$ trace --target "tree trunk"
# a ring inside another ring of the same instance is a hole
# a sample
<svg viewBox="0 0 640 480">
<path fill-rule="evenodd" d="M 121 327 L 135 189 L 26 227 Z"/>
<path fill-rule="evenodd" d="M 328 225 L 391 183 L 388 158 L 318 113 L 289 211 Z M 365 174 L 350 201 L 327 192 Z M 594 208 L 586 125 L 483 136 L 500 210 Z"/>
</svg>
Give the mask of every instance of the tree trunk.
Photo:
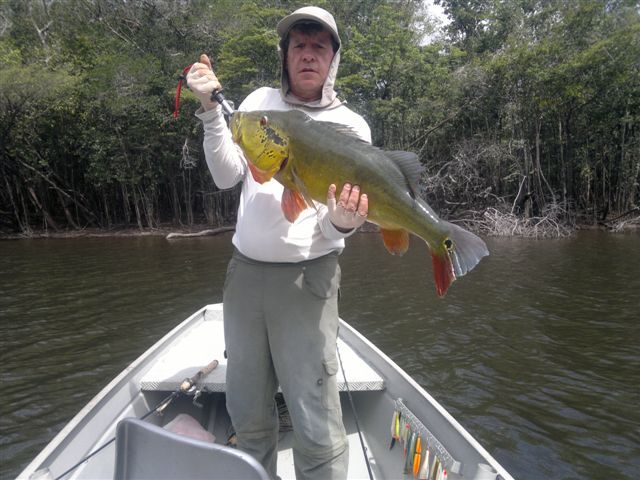
<svg viewBox="0 0 640 480">
<path fill-rule="evenodd" d="M 80 228 L 78 224 L 74 219 L 66 204 L 65 200 L 59 191 L 56 193 L 58 194 L 58 198 L 63 209 L 66 218 L 68 223 L 75 229 L 79 229 Z"/>
<path fill-rule="evenodd" d="M 182 225 L 180 200 L 176 182 L 172 177 L 171 182 L 171 194 L 173 214 L 174 223 Z"/>
<path fill-rule="evenodd" d="M 32 186 L 28 186 L 27 189 L 31 197 L 32 201 L 37 207 L 41 212 L 45 221 L 47 226 L 51 227 L 54 231 L 59 231 L 59 227 L 50 214 L 40 201 Z"/>
<path fill-rule="evenodd" d="M 143 231 L 143 227 L 141 215 L 139 204 L 138 196 L 137 194 L 135 185 L 132 184 L 131 187 L 132 187 L 132 191 L 134 204 L 134 209 L 136 217 L 136 221 L 139 229 Z"/>
<path fill-rule="evenodd" d="M 106 223 L 108 228 L 112 228 L 112 220 L 111 215 L 109 209 L 109 201 L 108 199 L 105 191 L 103 191 L 102 194 L 102 199 L 105 217 Z"/>
<path fill-rule="evenodd" d="M 129 225 L 131 217 L 131 208 L 127 188 L 125 183 L 121 183 L 121 190 L 123 198 L 123 206 L 125 225 Z"/>
</svg>

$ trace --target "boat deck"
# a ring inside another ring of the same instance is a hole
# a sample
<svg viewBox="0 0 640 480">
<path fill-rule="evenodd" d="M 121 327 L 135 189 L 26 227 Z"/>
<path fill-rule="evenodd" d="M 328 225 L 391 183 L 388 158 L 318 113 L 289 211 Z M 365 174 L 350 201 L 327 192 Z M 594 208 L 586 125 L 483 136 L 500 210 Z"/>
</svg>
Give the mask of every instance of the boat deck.
<svg viewBox="0 0 640 480">
<path fill-rule="evenodd" d="M 226 392 L 226 365 L 222 315 L 222 309 L 208 309 L 203 320 L 188 331 L 158 359 L 141 380 L 140 384 L 142 391 L 172 391 L 186 378 L 190 377 L 201 368 L 207 365 L 215 359 L 219 362 L 218 367 L 199 382 L 201 389 L 211 392 Z M 384 381 L 355 351 L 340 339 L 337 344 L 347 378 L 349 389 L 353 391 L 374 391 L 384 389 Z M 347 386 L 341 370 L 337 375 L 339 391 L 347 391 Z"/>
<path fill-rule="evenodd" d="M 222 393 L 226 391 L 226 360 L 224 356 L 224 343 L 222 313 L 222 309 L 210 308 L 206 312 L 202 321 L 196 324 L 158 358 L 140 381 L 141 390 L 146 392 L 161 391 L 172 391 L 186 378 L 190 377 L 201 368 L 207 365 L 215 359 L 219 362 L 217 368 L 199 381 L 199 387 L 206 392 Z M 346 375 L 349 389 L 353 392 L 380 391 L 385 388 L 383 379 L 347 344 L 339 339 L 338 347 Z M 352 478 L 368 478 L 366 462 L 358 434 L 352 410 L 347 397 L 343 394 L 342 403 L 344 422 L 350 446 L 350 463 L 349 468 Z M 283 431 L 279 436 L 278 474 L 283 480 L 295 478 L 292 444 L 294 435 L 292 431 Z M 219 397 L 221 403 L 211 410 L 216 410 L 215 419 L 211 420 L 208 429 L 215 434 L 218 443 L 224 443 L 229 426 L 229 422 L 223 398 Z M 347 391 L 347 384 L 341 370 L 337 376 L 339 391 Z"/>
</svg>

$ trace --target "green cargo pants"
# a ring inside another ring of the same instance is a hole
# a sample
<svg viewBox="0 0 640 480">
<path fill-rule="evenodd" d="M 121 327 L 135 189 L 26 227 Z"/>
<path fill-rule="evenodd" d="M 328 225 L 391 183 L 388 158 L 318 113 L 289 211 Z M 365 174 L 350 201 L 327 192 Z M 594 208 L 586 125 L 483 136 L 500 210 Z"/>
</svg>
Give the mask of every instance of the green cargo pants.
<svg viewBox="0 0 640 480">
<path fill-rule="evenodd" d="M 337 253 L 298 263 L 267 263 L 251 260 L 236 251 L 229 263 L 223 297 L 225 337 L 227 356 L 227 407 L 237 434 L 238 447 L 257 458 L 272 477 L 276 478 L 278 429 L 278 417 L 274 398 L 279 384 L 288 407 L 294 430 L 294 462 L 297 479 L 341 479 L 347 477 L 348 457 L 348 444 L 342 418 L 336 375 L 338 368 L 336 349 L 338 326 L 338 292 L 340 277 Z"/>
</svg>

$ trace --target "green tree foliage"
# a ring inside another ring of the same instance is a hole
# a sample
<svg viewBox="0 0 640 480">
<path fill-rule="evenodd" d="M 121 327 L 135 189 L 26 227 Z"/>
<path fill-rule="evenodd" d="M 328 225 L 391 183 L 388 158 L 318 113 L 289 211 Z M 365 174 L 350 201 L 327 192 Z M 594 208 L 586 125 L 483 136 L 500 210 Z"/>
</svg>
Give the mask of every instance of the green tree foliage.
<svg viewBox="0 0 640 480">
<path fill-rule="evenodd" d="M 640 201 L 640 140 L 638 108 L 640 101 L 640 11 L 632 0 L 585 0 L 573 3 L 560 0 L 437 0 L 450 18 L 446 36 L 428 42 L 433 27 L 421 0 L 321 0 L 315 3 L 334 12 L 343 38 L 342 64 L 337 86 L 341 96 L 371 124 L 375 144 L 383 148 L 415 150 L 427 168 L 423 183 L 428 198 L 444 215 L 468 217 L 491 209 L 526 218 L 560 212 L 567 222 L 579 215 L 592 222 L 637 209 Z M 257 86 L 278 86 L 280 70 L 275 25 L 280 18 L 305 2 L 278 0 L 140 0 L 0 0 L 0 229 L 30 234 L 32 230 L 132 226 L 151 229 L 165 223 L 218 225 L 233 222 L 238 190 L 218 191 L 206 167 L 202 150 L 202 129 L 192 113 L 199 107 L 195 97 L 183 89 L 181 115 L 176 121 L 172 116 L 174 91 L 180 71 L 204 52 L 209 54 L 230 98 L 238 103 Z"/>
<path fill-rule="evenodd" d="M 566 213 L 587 212 L 593 219 L 604 218 L 610 211 L 625 212 L 638 207 L 639 142 L 637 124 L 640 45 L 640 21 L 636 2 L 587 0 L 575 3 L 529 0 L 520 2 L 478 1 L 442 1 L 440 2 L 453 18 L 450 28 L 451 38 L 469 54 L 469 65 L 474 65 L 483 88 L 479 100 L 479 108 L 467 112 L 464 126 L 458 125 L 461 137 L 487 141 L 507 151 L 517 167 L 518 174 L 505 184 L 506 191 L 494 182 L 491 186 L 495 193 L 509 200 L 526 214 L 540 212 L 552 205 L 561 205 Z M 516 178 L 521 186 L 514 199 L 513 190 Z M 497 163 L 502 169 L 506 161 Z"/>
</svg>

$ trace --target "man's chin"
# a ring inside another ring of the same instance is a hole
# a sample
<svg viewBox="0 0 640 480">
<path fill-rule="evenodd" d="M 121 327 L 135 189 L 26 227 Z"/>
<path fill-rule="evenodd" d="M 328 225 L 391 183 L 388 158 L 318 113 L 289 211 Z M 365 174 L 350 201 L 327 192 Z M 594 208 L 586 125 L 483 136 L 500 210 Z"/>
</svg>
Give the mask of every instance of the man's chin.
<svg viewBox="0 0 640 480">
<path fill-rule="evenodd" d="M 297 97 L 302 100 L 307 101 L 313 101 L 318 99 L 322 96 L 322 92 L 323 84 L 320 85 L 316 82 L 305 84 L 305 82 L 298 82 L 295 87 L 291 85 L 291 92 Z"/>
</svg>

